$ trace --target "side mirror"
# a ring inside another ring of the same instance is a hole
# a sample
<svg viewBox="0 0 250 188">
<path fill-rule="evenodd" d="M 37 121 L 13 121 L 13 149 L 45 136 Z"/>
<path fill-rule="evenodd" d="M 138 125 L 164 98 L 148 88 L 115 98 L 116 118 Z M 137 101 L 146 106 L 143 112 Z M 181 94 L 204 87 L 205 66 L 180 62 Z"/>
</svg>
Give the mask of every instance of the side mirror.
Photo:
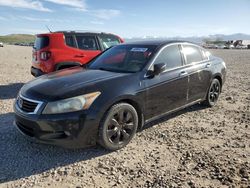
<svg viewBox="0 0 250 188">
<path fill-rule="evenodd" d="M 158 75 L 164 71 L 166 70 L 166 64 L 165 63 L 161 63 L 159 64 L 155 64 L 153 68 L 154 68 L 153 73 L 154 71 L 154 75 Z"/>
<path fill-rule="evenodd" d="M 154 70 L 149 70 L 147 73 L 147 77 L 149 78 L 153 78 L 153 77 L 158 75 L 166 70 L 166 64 L 165 63 L 162 63 L 158 64 L 154 64 L 153 69 Z"/>
</svg>

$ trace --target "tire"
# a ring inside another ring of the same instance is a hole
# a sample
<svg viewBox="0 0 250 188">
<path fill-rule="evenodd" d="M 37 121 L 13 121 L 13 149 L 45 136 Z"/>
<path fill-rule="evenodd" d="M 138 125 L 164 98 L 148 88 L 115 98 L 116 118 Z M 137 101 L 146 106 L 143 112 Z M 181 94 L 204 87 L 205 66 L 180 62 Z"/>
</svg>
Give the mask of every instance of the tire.
<svg viewBox="0 0 250 188">
<path fill-rule="evenodd" d="M 134 136 L 137 130 L 138 126 L 138 116 L 137 112 L 133 106 L 129 104 L 125 103 L 118 103 L 111 107 L 105 114 L 101 122 L 99 127 L 99 131 L 98 140 L 99 144 L 108 150 L 114 151 L 122 148 L 126 146 L 131 140 Z"/>
<path fill-rule="evenodd" d="M 207 93 L 206 100 L 202 103 L 205 105 L 209 107 L 213 107 L 217 102 L 220 94 L 221 92 L 221 85 L 218 79 L 213 79 L 210 85 L 209 89 Z"/>
</svg>

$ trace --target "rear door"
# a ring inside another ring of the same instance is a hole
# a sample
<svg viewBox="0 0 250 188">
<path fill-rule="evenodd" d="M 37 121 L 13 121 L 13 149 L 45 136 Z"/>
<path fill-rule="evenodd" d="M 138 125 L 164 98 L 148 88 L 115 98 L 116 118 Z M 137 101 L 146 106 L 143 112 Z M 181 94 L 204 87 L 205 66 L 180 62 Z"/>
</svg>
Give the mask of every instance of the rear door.
<svg viewBox="0 0 250 188">
<path fill-rule="evenodd" d="M 146 92 L 146 119 L 149 119 L 180 107 L 186 104 L 187 91 L 188 85 L 188 76 L 183 67 L 183 58 L 180 52 L 180 46 L 176 44 L 164 47 L 163 48 L 154 61 L 150 69 L 152 69 L 153 65 L 159 63 L 165 63 L 167 68 L 166 71 L 157 76 L 153 78 L 145 78 L 144 82 L 147 89 Z"/>
<path fill-rule="evenodd" d="M 202 53 L 202 49 L 199 47 L 195 45 L 189 44 L 183 44 L 182 47 L 182 51 L 185 57 L 186 69 L 187 72 L 189 76 L 188 98 L 188 103 L 193 102 L 202 99 L 206 96 L 207 88 L 208 90 L 210 80 L 212 75 L 210 69 L 211 64 L 210 63 L 207 57 Z"/>
<path fill-rule="evenodd" d="M 100 46 L 98 45 L 97 38 L 94 34 L 77 34 L 73 35 L 65 36 L 66 43 L 68 46 L 75 47 L 74 49 L 74 53 L 73 57 L 74 61 L 84 64 L 88 62 L 96 56 L 101 52 Z"/>
</svg>

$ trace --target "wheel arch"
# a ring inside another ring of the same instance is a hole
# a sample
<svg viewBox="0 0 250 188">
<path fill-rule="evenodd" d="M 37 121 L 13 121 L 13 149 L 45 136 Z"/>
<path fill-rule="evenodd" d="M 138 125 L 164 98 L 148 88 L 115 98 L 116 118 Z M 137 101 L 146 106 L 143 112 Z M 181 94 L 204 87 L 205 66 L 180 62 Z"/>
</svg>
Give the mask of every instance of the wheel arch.
<svg viewBox="0 0 250 188">
<path fill-rule="evenodd" d="M 121 103 L 127 103 L 134 107 L 138 115 L 138 130 L 142 129 L 144 124 L 144 115 L 142 107 L 136 100 L 131 97 L 122 97 L 124 98 L 119 98 L 113 101 L 113 102 L 108 105 L 108 109 L 107 107 L 105 111 L 106 113 L 110 108 L 116 104 Z"/>
<path fill-rule="evenodd" d="M 205 96 L 202 98 L 205 100 L 207 96 L 209 89 L 209 88 L 211 84 L 214 79 L 218 79 L 220 83 L 220 87 L 221 87 L 220 89 L 222 90 L 222 84 L 223 84 L 222 79 L 222 75 L 219 73 L 215 73 L 217 74 L 212 75 L 210 82 L 207 88 Z"/>
<path fill-rule="evenodd" d="M 215 79 L 219 80 L 221 89 L 222 89 L 222 83 L 223 85 L 222 78 L 222 74 L 221 76 L 218 72 L 218 74 L 215 74 L 212 79 L 212 80 Z"/>
</svg>

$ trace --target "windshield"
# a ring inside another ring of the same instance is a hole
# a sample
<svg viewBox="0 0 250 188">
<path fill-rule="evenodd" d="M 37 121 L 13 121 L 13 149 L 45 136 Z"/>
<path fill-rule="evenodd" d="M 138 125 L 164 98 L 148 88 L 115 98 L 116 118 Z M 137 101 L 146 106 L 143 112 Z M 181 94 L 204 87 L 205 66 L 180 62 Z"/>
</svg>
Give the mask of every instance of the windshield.
<svg viewBox="0 0 250 188">
<path fill-rule="evenodd" d="M 141 70 L 147 63 L 151 57 L 156 47 L 155 45 L 120 45 L 112 48 L 108 50 L 98 57 L 91 63 L 89 64 L 88 68 L 91 69 L 97 69 L 110 71 L 115 72 L 137 72 Z"/>
</svg>

